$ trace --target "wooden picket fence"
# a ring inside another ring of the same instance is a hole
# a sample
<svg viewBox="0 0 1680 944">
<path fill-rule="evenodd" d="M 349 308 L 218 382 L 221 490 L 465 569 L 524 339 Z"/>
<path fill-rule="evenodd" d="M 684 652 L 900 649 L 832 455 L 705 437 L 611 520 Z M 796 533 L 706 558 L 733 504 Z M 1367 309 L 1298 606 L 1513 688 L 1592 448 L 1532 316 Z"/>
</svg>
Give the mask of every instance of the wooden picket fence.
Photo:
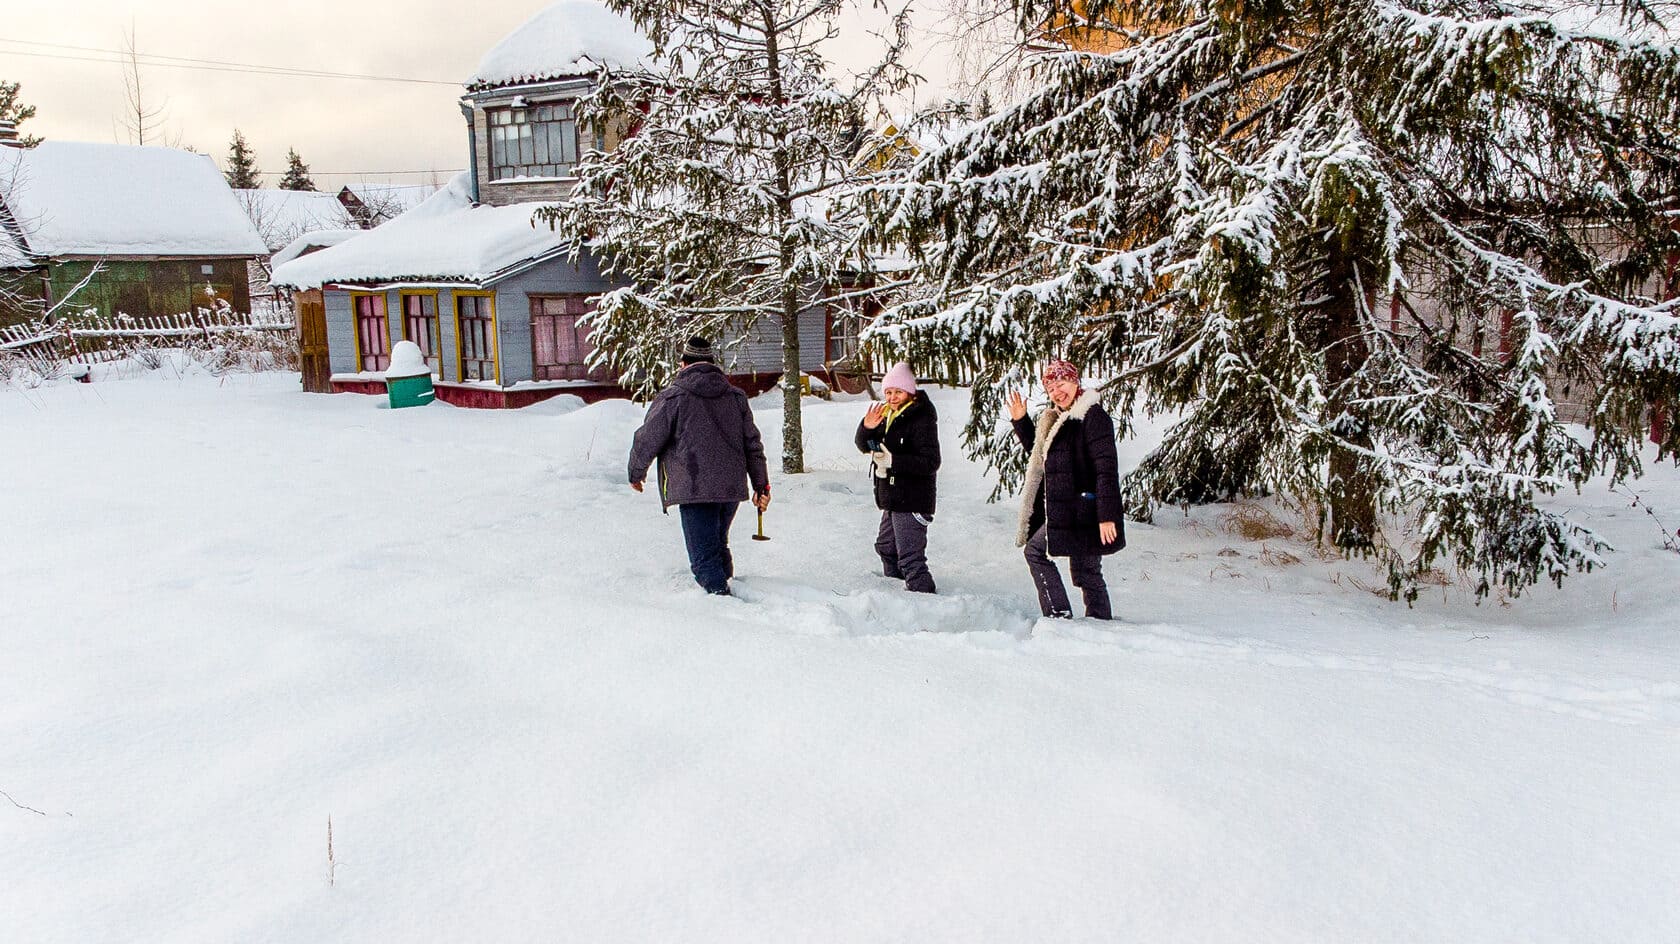
<svg viewBox="0 0 1680 944">
<path fill-rule="evenodd" d="M 28 362 L 46 365 L 74 363 L 90 364 L 120 359 L 140 348 L 210 346 L 233 338 L 293 333 L 296 327 L 288 312 L 274 311 L 243 313 L 224 309 L 200 309 L 194 312 L 162 316 L 104 316 L 91 311 L 66 315 L 51 322 L 40 321 L 0 327 L 0 355 L 12 355 Z"/>
</svg>

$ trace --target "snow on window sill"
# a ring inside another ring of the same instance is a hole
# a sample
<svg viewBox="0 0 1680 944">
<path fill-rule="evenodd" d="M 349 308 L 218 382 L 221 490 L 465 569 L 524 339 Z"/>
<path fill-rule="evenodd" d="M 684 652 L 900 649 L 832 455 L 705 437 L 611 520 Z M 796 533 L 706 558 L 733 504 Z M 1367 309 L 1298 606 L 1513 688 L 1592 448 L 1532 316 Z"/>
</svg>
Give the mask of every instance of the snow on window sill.
<svg viewBox="0 0 1680 944">
<path fill-rule="evenodd" d="M 509 177 L 499 178 L 489 181 L 489 185 L 541 183 L 562 182 L 574 182 L 578 180 L 578 176 L 572 175 L 570 176 L 542 177 L 533 176 L 527 177 Z"/>
</svg>

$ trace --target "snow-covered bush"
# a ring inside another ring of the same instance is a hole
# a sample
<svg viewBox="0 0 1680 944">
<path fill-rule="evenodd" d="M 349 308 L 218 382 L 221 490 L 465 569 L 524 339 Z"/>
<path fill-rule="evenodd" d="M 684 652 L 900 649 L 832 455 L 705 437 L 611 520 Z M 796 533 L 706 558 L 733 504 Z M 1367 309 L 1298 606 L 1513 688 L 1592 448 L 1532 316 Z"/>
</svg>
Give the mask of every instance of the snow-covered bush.
<svg viewBox="0 0 1680 944">
<path fill-rule="evenodd" d="M 50 323 L 44 321 L 0 329 L 0 381 L 9 385 L 34 386 L 62 377 L 67 363 L 129 364 L 144 370 L 159 370 L 178 355 L 213 373 L 299 369 L 296 334 L 289 321 L 237 313 L 224 304 L 216 308 L 169 316 L 103 316 L 92 310 L 67 314 Z"/>
</svg>

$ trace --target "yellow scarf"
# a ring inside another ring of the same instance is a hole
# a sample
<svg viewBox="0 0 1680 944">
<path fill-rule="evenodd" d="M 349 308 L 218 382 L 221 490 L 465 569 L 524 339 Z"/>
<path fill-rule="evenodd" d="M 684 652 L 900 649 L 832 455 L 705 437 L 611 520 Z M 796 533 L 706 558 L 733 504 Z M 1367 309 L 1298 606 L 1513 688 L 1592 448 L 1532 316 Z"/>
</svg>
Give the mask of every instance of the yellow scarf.
<svg viewBox="0 0 1680 944">
<path fill-rule="evenodd" d="M 914 400 L 907 400 L 902 407 L 894 408 L 889 405 L 886 408 L 883 432 L 889 430 L 894 420 L 904 413 L 914 402 Z"/>
</svg>

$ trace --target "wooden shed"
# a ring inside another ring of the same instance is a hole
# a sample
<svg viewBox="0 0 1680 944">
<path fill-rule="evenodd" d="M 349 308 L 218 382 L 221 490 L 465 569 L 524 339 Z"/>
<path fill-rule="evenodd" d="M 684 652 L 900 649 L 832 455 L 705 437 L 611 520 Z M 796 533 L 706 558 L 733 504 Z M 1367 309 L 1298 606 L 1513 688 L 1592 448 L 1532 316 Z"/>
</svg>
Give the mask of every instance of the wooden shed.
<svg viewBox="0 0 1680 944">
<path fill-rule="evenodd" d="M 240 311 L 250 311 L 247 261 L 266 254 L 266 247 L 213 162 L 206 156 L 169 148 L 49 141 L 32 148 L 0 146 L 1 220 L 9 242 L 21 250 L 0 261 L 30 296 L 37 314 L 62 302 L 106 314 L 172 315 L 225 302 Z"/>
</svg>

